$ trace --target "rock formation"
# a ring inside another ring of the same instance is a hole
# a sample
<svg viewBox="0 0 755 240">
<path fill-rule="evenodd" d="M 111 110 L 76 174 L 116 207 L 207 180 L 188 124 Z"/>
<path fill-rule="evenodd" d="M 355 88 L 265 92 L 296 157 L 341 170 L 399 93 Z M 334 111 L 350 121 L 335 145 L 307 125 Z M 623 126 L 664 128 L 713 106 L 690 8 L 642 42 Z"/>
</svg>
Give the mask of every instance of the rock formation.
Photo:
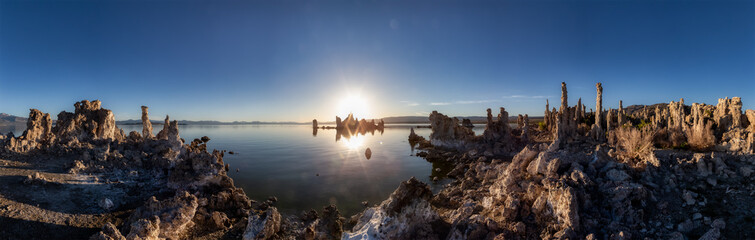
<svg viewBox="0 0 755 240">
<path fill-rule="evenodd" d="M 153 131 L 152 124 L 149 119 L 148 112 L 148 107 L 146 106 L 141 106 L 142 112 L 142 117 L 141 117 L 143 129 L 142 132 L 142 137 L 146 139 L 150 139 L 154 137 L 153 135 Z"/>
<path fill-rule="evenodd" d="M 273 239 L 276 233 L 280 230 L 281 220 L 281 216 L 275 207 L 270 207 L 265 211 L 261 214 L 250 214 L 251 217 L 248 220 L 245 231 L 243 235 L 243 239 L 246 240 L 269 239 Z"/>
<path fill-rule="evenodd" d="M 445 161 L 455 164 L 447 176 L 453 180 L 429 200 L 424 196 L 417 196 L 400 202 L 417 204 L 394 213 L 379 209 L 388 203 L 364 211 L 354 229 L 345 235 L 348 239 L 361 238 L 500 239 L 685 239 L 752 238 L 750 224 L 742 219 L 752 215 L 749 209 L 755 202 L 750 196 L 755 185 L 747 183 L 754 174 L 753 141 L 755 134 L 755 111 L 747 110 L 742 114 L 740 98 L 723 99 L 715 106 L 696 103 L 685 105 L 683 101 L 647 106 L 625 108 L 621 100 L 618 109 L 602 110 L 602 84 L 596 84 L 598 95 L 596 100 L 595 123 L 589 126 L 579 119 L 585 107 L 578 101 L 577 106 L 569 106 L 565 84 L 562 84 L 562 104 L 558 110 L 546 108 L 543 130 L 525 127 L 527 115 L 518 118 L 520 134 L 502 142 L 497 148 L 524 142 L 528 144 L 509 160 L 488 154 L 490 145 L 483 136 L 472 137 L 465 149 L 425 148 L 418 155 L 432 162 Z M 553 135 L 553 142 L 536 142 L 522 140 L 529 136 L 541 141 L 543 135 Z M 414 227 L 421 235 L 405 230 L 398 223 L 420 224 Z M 491 110 L 488 110 L 488 125 L 495 125 Z M 429 235 L 423 225 L 434 226 Z M 716 152 L 709 152 L 715 146 Z"/>
<path fill-rule="evenodd" d="M 601 83 L 597 83 L 596 86 L 597 91 L 596 104 L 595 125 L 594 127 L 599 129 L 601 128 L 602 118 L 603 109 L 602 106 L 602 94 L 603 90 L 602 85 Z"/>
<path fill-rule="evenodd" d="M 522 130 L 520 138 L 525 142 L 528 142 L 529 136 L 528 138 L 529 128 L 529 121 L 528 114 L 525 114 L 522 119 L 522 126 L 521 128 Z"/>
<path fill-rule="evenodd" d="M 353 135 L 359 134 L 363 135 L 369 132 L 373 134 L 377 131 L 382 134 L 384 130 L 385 124 L 382 118 L 378 123 L 374 119 L 369 121 L 363 119 L 359 120 L 355 118 L 351 113 L 344 119 L 342 121 L 340 117 L 336 117 L 336 124 L 335 128 L 337 131 L 336 137 L 336 141 L 340 140 L 341 137 L 349 138 Z"/>
<path fill-rule="evenodd" d="M 384 201 L 378 206 L 370 208 L 361 213 L 356 224 L 350 232 L 345 233 L 342 239 L 444 239 L 442 233 L 436 231 L 438 225 L 446 224 L 440 218 L 438 214 L 430 207 L 430 200 L 433 195 L 428 185 L 414 178 L 412 178 L 407 181 L 401 183 L 388 199 Z"/>
<path fill-rule="evenodd" d="M 115 124 L 115 118 L 111 111 L 107 109 L 102 109 L 100 101 L 91 101 L 84 100 L 75 104 L 75 112 L 73 113 L 63 111 L 58 116 L 55 127 L 52 127 L 52 122 L 49 115 L 41 112 L 35 109 L 31 109 L 26 131 L 20 137 L 9 139 L 9 143 L 5 148 L 11 151 L 18 152 L 27 152 L 36 149 L 45 149 L 52 146 L 78 146 L 84 143 L 90 143 L 94 141 L 119 141 L 124 140 L 124 136 L 123 131 L 117 128 Z"/>
<path fill-rule="evenodd" d="M 227 238 L 263 239 L 633 239 L 749 239 L 755 237 L 752 232 L 754 176 L 755 111 L 741 109 L 741 98 L 723 99 L 716 106 L 696 103 L 685 105 L 683 101 L 638 108 L 620 106 L 603 116 L 601 83 L 596 85 L 598 95 L 594 116 L 586 115 L 581 100 L 569 107 L 566 84 L 562 83 L 561 106 L 557 109 L 546 106 L 545 129 L 530 128 L 527 114 L 520 118 L 521 128 L 509 128 L 508 113 L 502 107 L 496 120 L 489 108 L 485 132 L 479 136 L 453 118 L 434 111 L 430 116 L 432 131 L 429 142 L 410 129 L 409 143 L 421 145 L 416 154 L 432 162 L 451 165 L 452 170 L 437 176 L 450 178 L 435 195 L 428 185 L 413 178 L 401 183 L 388 199 L 350 218 L 342 218 L 335 205 L 325 207 L 320 215 L 314 210 L 299 216 L 282 215 L 274 206 L 275 199 L 259 202 L 250 200 L 227 174 L 229 166 L 223 162 L 223 151 L 207 151 L 207 137 L 184 143 L 179 136 L 177 122 L 168 119 L 156 138 L 144 138 L 132 131 L 127 139 L 115 126 L 111 111 L 101 108 L 98 101 L 76 103 L 76 113 L 60 113 L 58 125 L 53 128 L 48 115 L 32 109 L 26 133 L 2 138 L 2 155 L 17 158 L 63 155 L 60 161 L 70 161 L 70 174 L 97 174 L 113 187 L 128 185 L 137 200 L 95 197 L 93 201 L 113 200 L 99 211 L 123 211 L 129 216 L 104 225 L 92 239 Z M 357 132 L 384 124 L 348 116 L 344 121 L 337 117 L 337 126 L 344 130 Z M 27 182 L 36 188 L 52 179 L 30 174 Z"/>
<path fill-rule="evenodd" d="M 439 147 L 462 148 L 466 145 L 466 143 L 474 137 L 474 133 L 471 129 L 461 126 L 457 118 L 451 118 L 436 111 L 433 111 L 429 117 L 432 130 L 429 139 L 432 144 Z"/>
<path fill-rule="evenodd" d="M 23 134 L 17 138 L 10 137 L 10 143 L 7 147 L 10 151 L 27 152 L 46 144 L 49 144 L 50 141 L 54 140 L 54 136 L 51 132 L 52 122 L 49 114 L 43 113 L 36 109 L 30 109 L 30 113 L 27 122 L 27 127 Z"/>
<path fill-rule="evenodd" d="M 474 126 L 471 121 L 470 119 L 466 119 L 466 118 L 462 120 L 462 126 L 469 128 L 474 128 Z"/>
<path fill-rule="evenodd" d="M 143 138 L 135 131 L 131 133 L 128 139 L 123 137 L 123 131 L 116 127 L 113 112 L 101 107 L 100 101 L 85 101 L 75 103 L 75 112 L 60 112 L 57 123 L 53 128 L 49 115 L 34 109 L 30 112 L 27 131 L 21 136 L 0 143 L 0 155 L 10 159 L 43 158 L 59 161 L 73 161 L 62 165 L 71 167 L 67 174 L 78 175 L 76 179 L 87 179 L 86 175 L 91 174 L 107 179 L 100 184 L 114 184 L 113 188 L 125 187 L 131 190 L 124 199 L 96 196 L 109 193 L 94 192 L 92 203 L 104 211 L 135 210 L 125 219 L 120 219 L 120 227 L 106 223 L 92 239 L 170 239 L 193 238 L 205 233 L 226 229 L 249 215 L 252 205 L 243 190 L 234 186 L 232 179 L 226 175 L 228 166 L 223 163 L 223 153 L 216 150 L 208 153 L 206 144 L 211 139 L 203 137 L 185 145 L 179 136 L 177 122 L 166 119 L 166 124 L 156 138 Z M 53 180 L 36 174 L 30 181 L 45 184 Z M 145 131 L 150 128 L 146 107 L 142 107 Z"/>
<path fill-rule="evenodd" d="M 178 124 L 176 120 L 171 122 L 167 114 L 165 120 L 162 130 L 158 132 L 155 139 L 162 140 L 166 140 L 169 144 L 174 150 L 180 147 L 183 143 L 179 135 L 178 128 Z"/>
</svg>

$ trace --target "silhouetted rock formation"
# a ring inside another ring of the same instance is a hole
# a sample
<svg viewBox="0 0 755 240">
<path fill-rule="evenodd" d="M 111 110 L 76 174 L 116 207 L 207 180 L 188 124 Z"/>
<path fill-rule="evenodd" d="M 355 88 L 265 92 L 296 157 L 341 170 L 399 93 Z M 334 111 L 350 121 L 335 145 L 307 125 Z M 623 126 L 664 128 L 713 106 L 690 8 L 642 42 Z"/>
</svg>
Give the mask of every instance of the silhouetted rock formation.
<svg viewBox="0 0 755 240">
<path fill-rule="evenodd" d="M 462 126 L 469 128 L 474 128 L 474 126 L 471 121 L 470 119 L 466 119 L 466 118 L 462 120 Z"/>
<path fill-rule="evenodd" d="M 382 134 L 384 130 L 385 125 L 382 119 L 376 123 L 375 119 L 368 121 L 362 118 L 361 120 L 354 118 L 352 114 L 349 114 L 343 121 L 340 117 L 336 116 L 336 127 L 327 127 L 323 126 L 322 129 L 337 129 L 336 141 L 339 141 L 341 137 L 349 138 L 352 136 L 359 134 L 363 135 L 369 132 L 369 133 L 374 134 L 376 130 Z M 313 128 L 317 129 L 316 120 L 313 120 Z M 316 135 L 316 131 L 313 131 L 313 135 Z"/>
</svg>

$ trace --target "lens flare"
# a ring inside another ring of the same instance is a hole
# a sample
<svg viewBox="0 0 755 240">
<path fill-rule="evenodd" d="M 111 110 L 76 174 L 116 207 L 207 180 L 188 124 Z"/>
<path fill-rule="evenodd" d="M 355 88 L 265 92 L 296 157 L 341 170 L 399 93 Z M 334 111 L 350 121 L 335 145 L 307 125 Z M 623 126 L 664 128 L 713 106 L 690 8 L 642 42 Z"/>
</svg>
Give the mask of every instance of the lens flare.
<svg viewBox="0 0 755 240">
<path fill-rule="evenodd" d="M 353 136 L 347 139 L 341 139 L 341 141 L 347 149 L 352 150 L 356 150 L 360 148 L 364 143 L 364 139 L 363 137 Z"/>
</svg>

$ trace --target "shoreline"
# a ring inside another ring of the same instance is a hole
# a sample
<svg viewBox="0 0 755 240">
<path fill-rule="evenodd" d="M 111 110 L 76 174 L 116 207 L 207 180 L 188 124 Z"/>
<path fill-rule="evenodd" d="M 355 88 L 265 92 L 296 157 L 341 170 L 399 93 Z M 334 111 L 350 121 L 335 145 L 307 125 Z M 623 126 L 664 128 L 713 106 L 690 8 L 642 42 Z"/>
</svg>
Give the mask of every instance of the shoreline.
<svg viewBox="0 0 755 240">
<path fill-rule="evenodd" d="M 0 220 L 7 228 L 0 235 L 7 238 L 55 238 L 132 239 L 140 238 L 239 239 L 537 239 L 545 238 L 576 239 L 700 238 L 709 239 L 751 237 L 755 188 L 753 181 L 755 166 L 755 111 L 746 110 L 742 114 L 740 98 L 721 99 L 716 106 L 700 104 L 684 105 L 683 101 L 626 113 L 623 108 L 604 111 L 601 107 L 602 87 L 598 84 L 597 113 L 586 112 L 581 100 L 574 107 L 567 104 L 566 85 L 562 83 L 562 100 L 560 109 L 546 107 L 544 124 L 533 124 L 525 114 L 515 127 L 509 124 L 508 112 L 502 107 L 496 119 L 489 108 L 484 133 L 478 135 L 452 118 L 435 111 L 430 115 L 432 134 L 426 139 L 411 132 L 408 138 L 411 147 L 422 150 L 416 154 L 429 162 L 449 165 L 446 176 L 453 180 L 434 194 L 427 185 L 413 178 L 400 183 L 388 199 L 370 206 L 354 216 L 341 216 L 335 205 L 297 215 L 281 214 L 275 206 L 276 198 L 250 200 L 227 174 L 229 166 L 222 161 L 225 151 L 207 150 L 208 136 L 189 141 L 181 139 L 177 122 L 166 118 L 161 131 L 154 137 L 147 107 L 142 107 L 142 134 L 135 131 L 126 134 L 116 126 L 113 114 L 97 101 L 78 101 L 75 113 L 62 112 L 60 124 L 52 126 L 49 115 L 33 109 L 23 135 L 0 137 Z M 34 226 L 34 232 L 24 228 L 30 224 Z"/>
</svg>

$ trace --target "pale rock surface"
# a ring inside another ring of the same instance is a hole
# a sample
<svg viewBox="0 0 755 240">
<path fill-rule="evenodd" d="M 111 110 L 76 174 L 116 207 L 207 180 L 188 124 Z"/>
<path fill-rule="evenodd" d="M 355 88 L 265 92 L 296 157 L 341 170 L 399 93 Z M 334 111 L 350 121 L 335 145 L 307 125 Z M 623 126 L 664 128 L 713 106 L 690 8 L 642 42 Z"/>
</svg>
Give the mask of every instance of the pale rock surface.
<svg viewBox="0 0 755 240">
<path fill-rule="evenodd" d="M 142 132 L 142 137 L 146 139 L 149 139 L 153 138 L 153 131 L 152 124 L 149 119 L 148 112 L 148 107 L 146 106 L 141 106 L 142 114 L 141 118 L 142 122 L 143 129 Z"/>
<path fill-rule="evenodd" d="M 261 240 L 272 239 L 276 232 L 280 231 L 281 216 L 275 207 L 270 207 L 265 211 L 259 214 L 251 213 L 249 215 L 248 222 L 245 230 L 243 236 L 243 240 Z"/>
</svg>

